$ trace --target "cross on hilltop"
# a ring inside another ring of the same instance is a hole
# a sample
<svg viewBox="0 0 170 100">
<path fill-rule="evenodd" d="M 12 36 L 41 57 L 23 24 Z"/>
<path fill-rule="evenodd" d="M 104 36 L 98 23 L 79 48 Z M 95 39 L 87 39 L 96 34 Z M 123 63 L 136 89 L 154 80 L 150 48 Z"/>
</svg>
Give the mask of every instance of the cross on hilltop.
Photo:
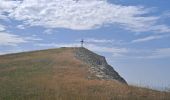
<svg viewBox="0 0 170 100">
<path fill-rule="evenodd" d="M 83 38 L 80 42 L 81 42 L 81 47 L 83 47 L 84 43 L 84 42 Z"/>
</svg>

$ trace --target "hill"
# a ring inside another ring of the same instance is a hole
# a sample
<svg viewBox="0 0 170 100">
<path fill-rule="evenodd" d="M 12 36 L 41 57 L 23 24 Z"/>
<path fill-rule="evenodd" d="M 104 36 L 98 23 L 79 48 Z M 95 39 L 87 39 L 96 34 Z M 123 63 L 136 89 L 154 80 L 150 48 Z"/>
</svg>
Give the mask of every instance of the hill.
<svg viewBox="0 0 170 100">
<path fill-rule="evenodd" d="M 4 55 L 0 56 L 0 100 L 170 100 L 170 93 L 166 92 L 161 92 L 149 89 L 132 86 L 127 85 L 127 83 L 111 66 L 107 64 L 105 58 L 90 51 L 84 48 L 61 48 L 57 49 L 53 49 L 37 51 L 21 53 Z"/>
</svg>

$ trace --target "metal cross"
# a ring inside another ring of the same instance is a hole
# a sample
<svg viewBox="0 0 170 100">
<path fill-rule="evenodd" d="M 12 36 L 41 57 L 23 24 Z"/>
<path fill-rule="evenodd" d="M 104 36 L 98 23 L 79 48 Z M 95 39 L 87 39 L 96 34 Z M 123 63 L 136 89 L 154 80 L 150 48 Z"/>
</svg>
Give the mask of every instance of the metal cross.
<svg viewBox="0 0 170 100">
<path fill-rule="evenodd" d="M 81 47 L 83 47 L 84 42 L 83 38 L 80 42 L 81 42 Z"/>
</svg>

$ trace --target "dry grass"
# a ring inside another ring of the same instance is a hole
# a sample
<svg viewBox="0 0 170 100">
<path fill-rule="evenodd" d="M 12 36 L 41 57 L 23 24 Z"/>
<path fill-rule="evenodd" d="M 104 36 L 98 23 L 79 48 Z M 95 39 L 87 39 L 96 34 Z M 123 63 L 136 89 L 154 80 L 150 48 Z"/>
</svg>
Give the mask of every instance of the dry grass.
<svg viewBox="0 0 170 100">
<path fill-rule="evenodd" d="M 92 80 L 88 79 L 89 74 L 88 70 L 88 66 L 82 63 L 74 57 L 73 48 L 68 49 L 64 48 L 59 49 L 55 49 L 39 51 L 27 53 L 14 54 L 10 55 L 0 56 L 0 100 L 170 100 L 170 93 L 156 91 L 144 88 L 135 87 L 122 84 L 116 81 L 97 80 L 97 79 Z"/>
</svg>

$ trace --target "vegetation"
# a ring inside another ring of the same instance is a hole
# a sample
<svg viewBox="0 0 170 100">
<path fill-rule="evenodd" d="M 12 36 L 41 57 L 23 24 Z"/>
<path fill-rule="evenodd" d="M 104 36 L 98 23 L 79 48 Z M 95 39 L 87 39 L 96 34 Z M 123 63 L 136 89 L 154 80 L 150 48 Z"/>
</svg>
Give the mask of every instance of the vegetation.
<svg viewBox="0 0 170 100">
<path fill-rule="evenodd" d="M 59 48 L 61 49 L 56 49 L 37 51 L 25 53 L 13 54 L 8 55 L 0 56 L 0 100 L 170 100 L 170 93 L 166 92 L 161 92 L 152 90 L 145 88 L 141 88 L 122 84 L 116 81 L 101 80 L 93 79 L 89 79 L 89 74 L 87 65 L 83 64 L 81 61 L 77 60 L 74 56 L 74 48 Z"/>
</svg>

